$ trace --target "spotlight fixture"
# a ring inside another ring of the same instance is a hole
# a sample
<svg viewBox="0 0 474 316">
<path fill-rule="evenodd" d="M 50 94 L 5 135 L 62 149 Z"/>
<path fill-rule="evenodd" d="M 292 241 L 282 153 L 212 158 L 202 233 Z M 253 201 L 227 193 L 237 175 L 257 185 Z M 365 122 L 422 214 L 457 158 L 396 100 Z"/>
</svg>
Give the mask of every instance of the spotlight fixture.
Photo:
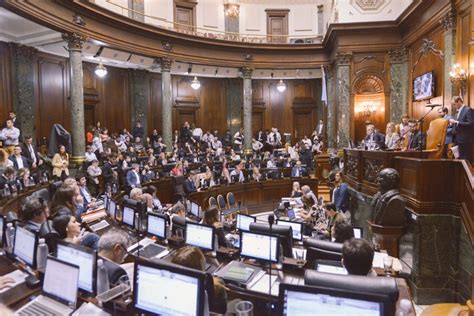
<svg viewBox="0 0 474 316">
<path fill-rule="evenodd" d="M 199 89 L 201 85 L 199 79 L 198 81 L 197 77 L 194 77 L 194 78 L 191 83 L 191 87 L 195 90 Z"/>
<path fill-rule="evenodd" d="M 105 66 L 103 65 L 101 59 L 95 69 L 95 73 L 98 77 L 102 78 L 107 75 L 107 70 Z"/>
<path fill-rule="evenodd" d="M 277 85 L 277 87 L 276 87 L 279 92 L 284 92 L 286 89 L 286 85 L 282 80 L 281 78 Z"/>
</svg>

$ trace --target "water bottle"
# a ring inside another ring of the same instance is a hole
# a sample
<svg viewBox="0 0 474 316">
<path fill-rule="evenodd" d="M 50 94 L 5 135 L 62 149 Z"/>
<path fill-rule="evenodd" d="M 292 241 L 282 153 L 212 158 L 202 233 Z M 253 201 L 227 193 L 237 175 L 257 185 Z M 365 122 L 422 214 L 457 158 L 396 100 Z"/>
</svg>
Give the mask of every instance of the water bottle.
<svg viewBox="0 0 474 316">
<path fill-rule="evenodd" d="M 13 251 L 13 247 L 15 235 L 15 228 L 14 228 L 12 223 L 7 223 L 6 233 L 7 249 L 6 249 L 8 253 L 12 253 Z"/>
<path fill-rule="evenodd" d="M 108 271 L 104 263 L 103 259 L 98 259 L 97 264 L 98 262 L 97 281 L 97 295 L 98 295 L 106 291 L 110 288 L 109 284 Z"/>
<path fill-rule="evenodd" d="M 4 190 L 4 196 L 7 200 L 8 199 L 11 197 L 11 192 L 8 184 L 6 184 Z"/>
<path fill-rule="evenodd" d="M 117 188 L 117 184 L 114 182 L 112 185 L 112 193 L 115 194 L 118 192 Z"/>
<path fill-rule="evenodd" d="M 140 231 L 139 220 L 139 214 L 137 213 L 135 213 L 135 229 L 138 231 Z"/>
<path fill-rule="evenodd" d="M 401 299 L 399 305 L 399 309 L 397 313 L 397 316 L 413 316 L 416 314 L 414 314 L 412 309 L 412 305 L 410 301 L 406 299 Z"/>
<path fill-rule="evenodd" d="M 49 250 L 44 238 L 40 238 L 42 239 L 39 239 L 39 243 L 37 249 L 37 270 L 38 270 L 44 273 L 46 267 L 46 263 Z"/>
</svg>

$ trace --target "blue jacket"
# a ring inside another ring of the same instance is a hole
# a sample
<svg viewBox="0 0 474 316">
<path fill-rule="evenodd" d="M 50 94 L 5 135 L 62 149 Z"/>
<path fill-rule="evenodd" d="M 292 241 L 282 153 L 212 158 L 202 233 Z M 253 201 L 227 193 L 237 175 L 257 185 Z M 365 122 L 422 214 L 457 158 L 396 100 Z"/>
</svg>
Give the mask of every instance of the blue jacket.
<svg viewBox="0 0 474 316">
<path fill-rule="evenodd" d="M 138 173 L 138 179 L 137 176 L 133 170 L 129 170 L 127 173 L 126 178 L 127 184 L 128 186 L 133 188 L 138 187 L 140 187 L 140 178 L 139 180 L 140 175 Z"/>
<path fill-rule="evenodd" d="M 291 171 L 291 177 L 297 177 L 297 170 L 299 169 L 299 173 L 298 177 L 302 177 L 304 172 L 304 168 L 301 167 L 299 168 L 296 166 L 294 166 Z"/>
<path fill-rule="evenodd" d="M 339 187 L 335 188 L 333 194 L 333 203 L 335 204 L 336 208 L 337 211 L 341 211 L 344 212 L 348 210 L 349 206 L 349 200 L 348 187 L 347 183 L 342 183 Z"/>
</svg>

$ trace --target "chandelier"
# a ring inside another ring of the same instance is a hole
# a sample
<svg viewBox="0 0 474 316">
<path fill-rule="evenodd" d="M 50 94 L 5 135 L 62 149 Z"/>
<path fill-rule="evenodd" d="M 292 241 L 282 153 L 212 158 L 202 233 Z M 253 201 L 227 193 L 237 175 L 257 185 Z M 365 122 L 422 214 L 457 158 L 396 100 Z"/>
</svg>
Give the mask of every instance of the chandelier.
<svg viewBox="0 0 474 316">
<path fill-rule="evenodd" d="M 230 3 L 226 5 L 225 15 L 232 19 L 237 18 L 239 17 L 240 9 L 239 10 L 239 5 L 234 3 Z"/>
<path fill-rule="evenodd" d="M 372 103 L 366 103 L 363 107 L 359 112 L 359 115 L 362 117 L 366 117 L 368 118 L 377 113 L 377 105 Z"/>
<path fill-rule="evenodd" d="M 107 70 L 105 66 L 103 65 L 101 59 L 95 69 L 95 73 L 98 77 L 102 78 L 107 75 Z"/>
<path fill-rule="evenodd" d="M 286 89 L 286 85 L 282 80 L 281 78 L 279 82 L 278 82 L 276 87 L 279 92 L 284 92 Z"/>
<path fill-rule="evenodd" d="M 191 87 L 195 90 L 199 89 L 201 85 L 199 80 L 198 80 L 196 76 L 195 76 L 191 83 Z"/>
</svg>

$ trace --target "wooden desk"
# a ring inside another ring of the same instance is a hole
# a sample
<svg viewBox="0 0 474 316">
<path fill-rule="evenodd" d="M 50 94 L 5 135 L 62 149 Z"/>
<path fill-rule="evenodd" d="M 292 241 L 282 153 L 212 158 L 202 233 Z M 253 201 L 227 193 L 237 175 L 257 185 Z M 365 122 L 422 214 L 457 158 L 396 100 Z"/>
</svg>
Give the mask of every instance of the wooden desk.
<svg viewBox="0 0 474 316">
<path fill-rule="evenodd" d="M 282 197 L 290 196 L 293 182 L 295 181 L 299 182 L 301 186 L 305 185 L 309 185 L 317 197 L 318 191 L 318 178 L 286 178 L 276 180 L 269 180 L 258 182 L 239 183 L 221 186 L 216 186 L 209 189 L 193 193 L 188 195 L 188 199 L 200 205 L 206 210 L 208 207 L 208 199 L 211 197 L 216 197 L 220 194 L 226 198 L 226 193 L 233 192 L 236 202 L 241 201 L 243 208 L 248 208 L 249 214 L 253 214 L 271 210 L 276 207 Z"/>
<path fill-rule="evenodd" d="M 44 189 L 48 189 L 48 187 L 49 183 L 47 184 L 38 185 L 23 191 L 19 193 L 16 197 L 6 200 L 2 199 L 1 201 L 0 199 L 0 214 L 5 214 L 8 212 L 12 211 L 18 214 L 19 219 L 21 215 L 21 203 L 23 199 L 24 198 L 40 190 Z"/>
</svg>

